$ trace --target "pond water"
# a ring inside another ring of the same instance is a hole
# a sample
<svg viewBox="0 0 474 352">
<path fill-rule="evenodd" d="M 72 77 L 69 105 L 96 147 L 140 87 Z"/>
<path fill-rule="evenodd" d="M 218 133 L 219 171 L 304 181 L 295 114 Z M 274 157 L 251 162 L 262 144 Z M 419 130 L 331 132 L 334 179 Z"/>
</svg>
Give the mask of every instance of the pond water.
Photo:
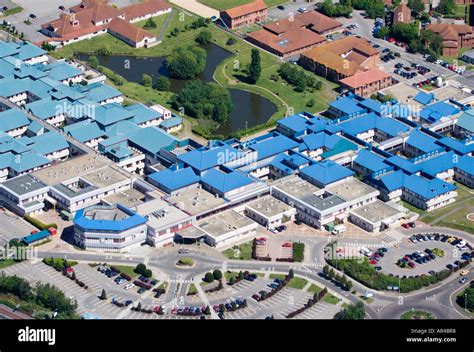
<svg viewBox="0 0 474 352">
<path fill-rule="evenodd" d="M 230 92 L 236 109 L 231 113 L 228 121 L 219 127 L 216 133 L 225 135 L 245 128 L 249 128 L 267 122 L 270 117 L 277 111 L 277 107 L 270 101 L 256 94 L 242 90 L 236 89 L 231 89 Z M 151 76 L 154 82 L 161 75 L 168 77 L 168 71 L 166 67 L 166 57 L 139 57 L 119 55 L 112 55 L 108 56 L 97 56 L 100 65 L 107 67 L 120 75 L 130 82 L 141 83 L 143 74 L 147 74 Z M 220 47 L 214 44 L 209 44 L 204 47 L 207 52 L 207 59 L 204 71 L 197 78 L 205 82 L 212 82 L 214 72 L 219 63 L 231 55 L 231 53 Z M 186 80 L 178 80 L 170 78 L 171 86 L 171 91 L 175 93 L 179 92 L 187 82 Z M 78 55 L 80 60 L 87 61 L 89 55 Z"/>
</svg>

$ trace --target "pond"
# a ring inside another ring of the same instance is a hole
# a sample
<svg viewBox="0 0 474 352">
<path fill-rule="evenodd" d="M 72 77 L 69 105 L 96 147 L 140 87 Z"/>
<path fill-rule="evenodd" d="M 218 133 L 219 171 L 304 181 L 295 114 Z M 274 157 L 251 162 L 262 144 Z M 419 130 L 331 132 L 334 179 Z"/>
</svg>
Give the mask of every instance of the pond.
<svg viewBox="0 0 474 352">
<path fill-rule="evenodd" d="M 277 107 L 269 100 L 253 93 L 237 89 L 231 89 L 230 92 L 236 109 L 231 113 L 228 121 L 219 127 L 216 133 L 226 135 L 244 128 L 250 128 L 267 122 L 272 115 L 277 111 Z M 143 74 L 147 74 L 151 76 L 154 82 L 161 75 L 168 77 L 168 71 L 166 67 L 166 57 L 139 57 L 119 55 L 112 55 L 108 56 L 98 56 L 100 65 L 107 67 L 120 75 L 130 82 L 141 83 Z M 214 44 L 209 44 L 204 47 L 207 52 L 207 59 L 205 69 L 197 78 L 205 82 L 213 82 L 213 75 L 217 66 L 221 62 L 232 54 L 226 50 Z M 175 93 L 179 92 L 187 82 L 186 80 L 178 80 L 170 78 L 171 86 L 170 90 Z M 83 54 L 78 56 L 80 60 L 88 61 L 89 55 Z"/>
</svg>

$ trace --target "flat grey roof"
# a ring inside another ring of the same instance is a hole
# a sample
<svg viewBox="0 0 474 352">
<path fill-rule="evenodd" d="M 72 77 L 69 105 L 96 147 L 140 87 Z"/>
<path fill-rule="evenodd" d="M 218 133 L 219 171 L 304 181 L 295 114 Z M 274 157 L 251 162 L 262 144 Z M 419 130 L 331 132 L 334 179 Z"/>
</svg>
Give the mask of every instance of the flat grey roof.
<svg viewBox="0 0 474 352">
<path fill-rule="evenodd" d="M 265 196 L 254 201 L 250 203 L 246 204 L 246 206 L 255 212 L 260 213 L 267 217 L 272 217 L 287 211 L 293 208 L 281 201 L 271 196 Z"/>
<path fill-rule="evenodd" d="M 137 205 L 142 204 L 145 197 L 145 195 L 137 190 L 133 188 L 121 192 L 109 195 L 102 200 L 110 204 L 120 204 L 130 208 L 136 207 Z"/>
<path fill-rule="evenodd" d="M 258 224 L 247 217 L 238 213 L 233 210 L 228 210 L 201 220 L 196 225 L 214 238 L 218 238 L 238 229 L 244 228 L 249 226 L 253 226 L 258 227 Z"/>
<path fill-rule="evenodd" d="M 400 211 L 383 202 L 379 200 L 374 201 L 376 202 L 371 203 L 359 208 L 353 210 L 350 212 L 359 217 L 365 219 L 372 223 L 375 223 L 389 218 L 401 213 Z"/>
<path fill-rule="evenodd" d="M 349 180 L 342 183 L 327 187 L 328 191 L 338 196 L 347 201 L 350 201 L 377 191 L 377 190 L 362 182 L 355 178 Z"/>
<path fill-rule="evenodd" d="M 320 211 L 324 211 L 343 204 L 346 202 L 341 198 L 335 195 L 330 195 L 325 198 L 311 194 L 305 196 L 301 198 L 301 200 L 310 205 L 316 209 Z"/>
<path fill-rule="evenodd" d="M 186 190 L 168 198 L 169 202 L 176 205 L 180 209 L 186 212 L 191 215 L 196 215 L 215 208 L 225 203 L 224 199 L 215 197 L 212 193 L 200 188 L 194 188 L 192 189 Z"/>
<path fill-rule="evenodd" d="M 298 177 L 294 177 L 289 179 L 276 182 L 273 186 L 274 187 L 281 190 L 281 191 L 291 195 L 292 197 L 299 198 L 313 194 L 321 189 L 317 187 L 309 182 Z"/>
<path fill-rule="evenodd" d="M 414 97 L 421 91 L 403 82 L 398 84 L 381 90 L 380 93 L 387 95 L 391 95 L 395 97 L 400 103 L 409 105 L 411 111 L 419 111 L 422 107 L 422 105 L 414 100 Z"/>
<path fill-rule="evenodd" d="M 122 210 L 118 208 L 113 206 L 109 207 L 107 206 L 103 207 L 99 206 L 93 206 L 93 207 L 86 209 L 84 213 L 85 217 L 91 220 L 110 220 L 117 221 L 122 220 L 129 217 L 127 213 Z"/>
<path fill-rule="evenodd" d="M 200 229 L 194 226 L 190 226 L 182 230 L 177 231 L 177 234 L 181 237 L 185 239 L 197 239 L 206 236 L 206 233 Z"/>
<path fill-rule="evenodd" d="M 173 206 L 167 202 L 159 198 L 157 198 L 144 203 L 140 204 L 135 207 L 137 213 L 144 217 L 148 217 L 148 226 L 157 229 L 161 228 L 169 224 L 173 224 L 184 221 L 189 218 L 190 220 L 190 216 L 179 209 Z"/>
<path fill-rule="evenodd" d="M 23 195 L 28 193 L 37 191 L 48 186 L 42 182 L 31 174 L 26 174 L 21 176 L 20 176 L 7 180 L 2 183 L 3 186 L 18 195 Z"/>
</svg>

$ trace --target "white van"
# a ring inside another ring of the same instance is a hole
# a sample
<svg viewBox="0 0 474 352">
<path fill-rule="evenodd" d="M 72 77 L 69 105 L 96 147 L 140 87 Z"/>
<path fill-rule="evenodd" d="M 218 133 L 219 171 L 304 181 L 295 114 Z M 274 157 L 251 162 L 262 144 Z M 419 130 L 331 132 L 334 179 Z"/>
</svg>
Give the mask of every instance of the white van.
<svg viewBox="0 0 474 352">
<path fill-rule="evenodd" d="M 341 224 L 337 225 L 333 228 L 333 229 L 331 233 L 334 235 L 337 235 L 342 233 L 346 231 L 347 229 L 345 225 Z"/>
</svg>

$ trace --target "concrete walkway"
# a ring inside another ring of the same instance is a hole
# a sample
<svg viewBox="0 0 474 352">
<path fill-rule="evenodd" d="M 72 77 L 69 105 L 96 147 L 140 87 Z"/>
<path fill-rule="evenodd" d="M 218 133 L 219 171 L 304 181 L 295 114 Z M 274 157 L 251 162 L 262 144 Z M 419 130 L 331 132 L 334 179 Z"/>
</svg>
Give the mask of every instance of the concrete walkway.
<svg viewBox="0 0 474 352">
<path fill-rule="evenodd" d="M 170 3 L 172 3 L 188 11 L 198 15 L 205 18 L 210 18 L 213 16 L 219 17 L 220 14 L 219 11 L 207 6 L 200 3 L 196 0 L 170 0 Z"/>
<path fill-rule="evenodd" d="M 199 276 L 195 278 L 195 286 L 199 296 L 201 300 L 204 304 L 205 305 L 210 307 L 211 317 L 213 319 L 219 319 L 210 302 L 209 301 L 207 296 L 199 283 L 200 279 L 200 276 Z"/>
</svg>

